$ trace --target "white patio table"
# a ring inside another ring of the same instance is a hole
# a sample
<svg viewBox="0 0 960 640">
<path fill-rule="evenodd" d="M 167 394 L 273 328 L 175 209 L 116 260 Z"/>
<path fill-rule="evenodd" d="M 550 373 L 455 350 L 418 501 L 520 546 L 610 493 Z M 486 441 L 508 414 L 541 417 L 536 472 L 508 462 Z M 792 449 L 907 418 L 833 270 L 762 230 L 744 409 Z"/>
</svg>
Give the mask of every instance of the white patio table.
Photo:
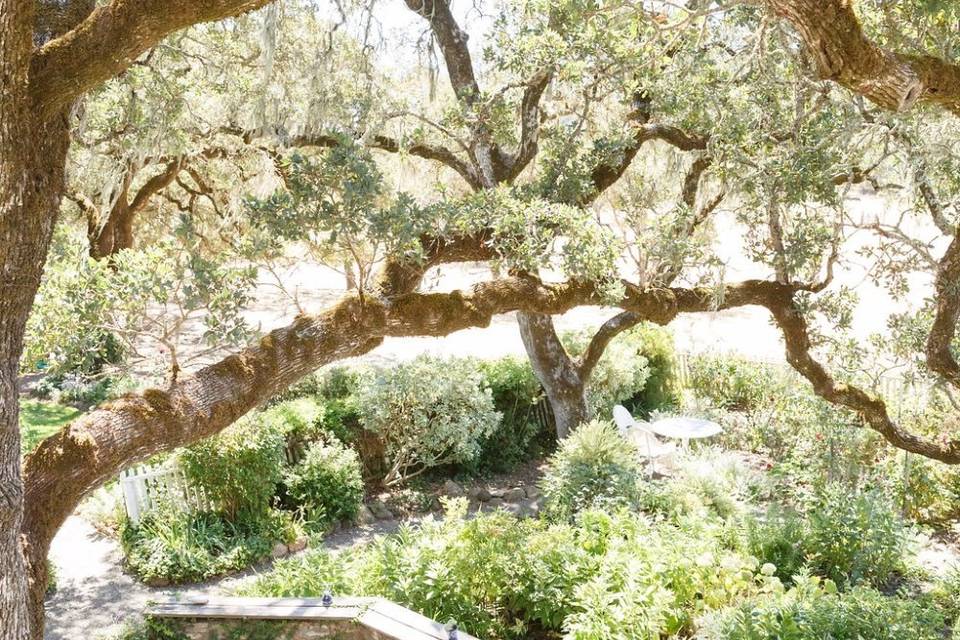
<svg viewBox="0 0 960 640">
<path fill-rule="evenodd" d="M 688 417 L 669 417 L 647 424 L 646 428 L 656 434 L 664 437 L 681 440 L 685 449 L 691 439 L 699 439 L 711 437 L 722 433 L 723 429 L 718 423 L 703 419 Z"/>
</svg>

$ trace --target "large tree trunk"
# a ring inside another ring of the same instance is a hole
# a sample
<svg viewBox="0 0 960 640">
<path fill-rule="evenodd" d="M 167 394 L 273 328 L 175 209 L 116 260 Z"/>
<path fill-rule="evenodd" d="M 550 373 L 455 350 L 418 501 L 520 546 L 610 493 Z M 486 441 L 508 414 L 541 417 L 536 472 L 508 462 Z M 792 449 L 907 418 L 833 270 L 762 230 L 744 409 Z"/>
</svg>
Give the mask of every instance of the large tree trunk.
<svg viewBox="0 0 960 640">
<path fill-rule="evenodd" d="M 28 40 L 32 18 L 28 1 L 0 0 L 0 639 L 25 640 L 30 634 L 30 614 L 27 604 L 28 587 L 23 550 L 20 541 L 24 491 L 20 466 L 20 445 L 17 376 L 25 323 L 35 286 L 24 263 L 30 263 L 29 247 L 22 246 L 21 218 L 26 204 L 37 197 L 27 159 L 31 131 L 27 120 L 28 106 L 27 74 L 30 45 Z"/>
<path fill-rule="evenodd" d="M 21 461 L 17 378 L 25 328 L 39 284 L 64 186 L 64 168 L 69 140 L 66 109 L 45 122 L 39 123 L 26 85 L 33 30 L 32 3 L 19 0 L 0 0 L 0 638 L 6 640 L 42 639 L 43 635 L 43 599 L 46 583 L 46 544 L 38 545 L 24 529 L 25 509 Z"/>
<path fill-rule="evenodd" d="M 25 34 L 28 41 L 23 51 L 28 54 L 31 29 L 6 22 L 32 18 L 17 3 L 0 1 L 0 80 L 3 97 L 0 101 L 0 639 L 42 638 L 43 600 L 46 576 L 46 552 L 34 553 L 33 541 L 23 532 L 24 510 L 24 487 L 21 475 L 21 465 L 17 377 L 25 327 L 39 283 L 64 185 L 63 169 L 69 140 L 66 113 L 58 114 L 50 123 L 38 124 L 34 119 L 26 89 L 26 61 L 7 48 L 17 34 Z"/>
<path fill-rule="evenodd" d="M 556 418 L 556 428 L 558 439 L 563 439 L 582 423 L 590 419 L 590 414 L 586 398 L 585 382 L 580 375 L 577 365 L 572 361 L 563 346 L 556 332 L 550 315 L 537 313 L 518 312 L 518 323 L 522 340 L 535 374 L 545 391 Z"/>
<path fill-rule="evenodd" d="M 43 601 L 46 584 L 46 552 L 50 541 L 37 544 L 28 531 L 22 530 L 24 508 L 21 466 L 17 377 L 26 323 L 38 288 L 64 185 L 63 170 L 69 137 L 65 114 L 57 122 L 44 126 L 24 127 L 30 139 L 40 141 L 36 146 L 21 145 L 25 155 L 15 173 L 25 190 L 10 182 L 5 165 L 0 191 L 0 272 L 5 275 L 0 283 L 0 502 L 0 638 L 43 638 Z M 18 623 L 8 628 L 5 621 L 10 615 L 18 618 L 23 612 L 29 615 L 29 632 Z M 0 138 L 0 146 L 8 145 Z"/>
</svg>

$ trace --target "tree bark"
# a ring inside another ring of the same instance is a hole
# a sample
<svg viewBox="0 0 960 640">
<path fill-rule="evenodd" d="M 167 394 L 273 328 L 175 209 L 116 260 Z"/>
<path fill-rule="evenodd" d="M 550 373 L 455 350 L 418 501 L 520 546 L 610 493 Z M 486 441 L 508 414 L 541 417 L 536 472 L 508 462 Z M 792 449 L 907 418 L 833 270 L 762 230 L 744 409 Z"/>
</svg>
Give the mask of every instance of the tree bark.
<svg viewBox="0 0 960 640">
<path fill-rule="evenodd" d="M 856 14 L 851 0 L 766 0 L 773 12 L 791 23 L 814 61 L 821 78 L 831 80 L 867 98 L 882 108 L 898 111 L 907 110 L 919 101 L 940 105 L 960 116 L 960 65 L 931 56 L 909 56 L 882 48 L 867 37 Z"/>
<path fill-rule="evenodd" d="M 545 391 L 556 419 L 556 431 L 558 439 L 563 439 L 581 424 L 591 418 L 587 402 L 585 381 L 580 375 L 578 368 L 568 355 L 557 334 L 550 314 L 519 312 L 517 315 L 521 338 L 535 374 Z"/>
<path fill-rule="evenodd" d="M 77 1 L 66 6 L 66 23 L 47 24 L 35 14 L 41 4 L 30 0 L 0 0 L 0 638 L 6 640 L 43 639 L 43 603 L 46 586 L 46 557 L 55 529 L 36 527 L 37 506 L 31 510 L 32 496 L 25 486 L 30 473 L 21 469 L 17 378 L 25 328 L 39 284 L 65 186 L 66 157 L 69 144 L 69 113 L 76 99 L 88 89 L 123 70 L 140 53 L 176 29 L 200 21 L 218 19 L 260 6 L 268 0 L 216 0 L 202 4 L 183 0 L 115 0 L 97 8 L 85 19 L 94 4 Z M 71 462 L 96 464 L 95 458 Z M 40 517 L 49 522 L 60 514 Z"/>
<path fill-rule="evenodd" d="M 67 113 L 63 111 L 42 124 L 34 119 L 27 83 L 33 24 L 32 2 L 0 0 L 0 172 L 0 638 L 15 640 L 40 639 L 43 633 L 43 596 L 46 584 L 46 554 L 37 556 L 29 536 L 23 535 L 25 490 L 21 470 L 18 391 L 17 380 L 25 328 L 39 284 L 64 184 L 64 169 L 69 141 Z"/>
</svg>

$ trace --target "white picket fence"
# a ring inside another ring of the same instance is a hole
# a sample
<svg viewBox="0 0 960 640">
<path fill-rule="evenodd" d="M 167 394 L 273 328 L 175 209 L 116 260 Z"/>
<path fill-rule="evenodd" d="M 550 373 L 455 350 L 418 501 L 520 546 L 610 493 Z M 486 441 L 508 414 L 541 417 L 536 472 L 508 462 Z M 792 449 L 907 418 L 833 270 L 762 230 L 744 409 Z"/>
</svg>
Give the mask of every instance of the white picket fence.
<svg viewBox="0 0 960 640">
<path fill-rule="evenodd" d="M 127 516 L 132 523 L 137 524 L 144 513 L 163 504 L 183 509 L 200 510 L 208 508 L 210 502 L 201 491 L 189 485 L 182 470 L 172 462 L 157 466 L 141 465 L 122 472 L 119 479 L 122 496 Z"/>
<path fill-rule="evenodd" d="M 124 505 L 128 519 L 135 524 L 139 522 L 143 514 L 162 504 L 185 510 L 199 511 L 212 509 L 212 502 L 204 492 L 188 482 L 184 473 L 176 464 L 176 459 L 172 459 L 161 465 L 139 465 L 121 473 L 119 480 Z M 288 463 L 294 464 L 301 459 L 305 452 L 305 446 L 301 443 L 286 446 L 284 453 Z"/>
</svg>

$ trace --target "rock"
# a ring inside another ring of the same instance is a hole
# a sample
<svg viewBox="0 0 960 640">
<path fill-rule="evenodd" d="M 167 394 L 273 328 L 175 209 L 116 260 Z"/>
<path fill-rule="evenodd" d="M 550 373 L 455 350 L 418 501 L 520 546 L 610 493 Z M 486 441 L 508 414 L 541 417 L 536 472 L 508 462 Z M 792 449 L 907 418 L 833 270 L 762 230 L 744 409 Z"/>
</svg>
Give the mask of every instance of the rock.
<svg viewBox="0 0 960 640">
<path fill-rule="evenodd" d="M 503 505 L 503 499 L 499 497 L 492 497 L 486 504 L 492 509 L 497 509 Z"/>
<path fill-rule="evenodd" d="M 539 500 L 535 500 L 522 503 L 518 516 L 525 518 L 534 518 L 539 515 L 541 508 Z"/>
<path fill-rule="evenodd" d="M 301 537 L 296 540 L 288 545 L 288 549 L 289 553 L 296 553 L 304 550 L 307 546 L 308 542 L 306 537 Z"/>
<path fill-rule="evenodd" d="M 487 488 L 482 486 L 478 486 L 470 488 L 467 494 L 470 498 L 479 502 L 488 502 L 492 496 Z"/>
<path fill-rule="evenodd" d="M 442 489 L 445 494 L 452 497 L 461 497 L 465 495 L 465 491 L 461 485 L 451 479 L 449 479 L 444 482 Z"/>
<path fill-rule="evenodd" d="M 377 521 L 376 517 L 367 505 L 362 505 L 359 511 L 357 516 L 357 520 L 360 524 L 367 525 L 373 524 Z"/>
<path fill-rule="evenodd" d="M 540 489 L 535 485 L 530 485 L 525 488 L 526 497 L 532 499 L 537 499 L 541 494 Z"/>
<path fill-rule="evenodd" d="M 522 505 L 515 503 L 505 503 L 501 508 L 506 511 L 516 516 L 521 516 L 523 511 Z"/>
<path fill-rule="evenodd" d="M 288 549 L 287 545 L 279 541 L 273 548 L 270 554 L 271 558 L 276 559 L 284 557 L 288 554 Z"/>
<path fill-rule="evenodd" d="M 168 578 L 164 577 L 153 577 L 146 580 L 145 584 L 150 587 L 154 587 L 158 588 L 170 586 L 171 582 Z"/>
<path fill-rule="evenodd" d="M 527 497 L 525 491 L 521 488 L 513 488 L 506 490 L 503 494 L 503 501 L 508 502 L 515 503 L 523 500 Z"/>
<path fill-rule="evenodd" d="M 370 503 L 369 508 L 375 517 L 380 520 L 394 519 L 393 514 L 384 502 L 378 500 Z"/>
<path fill-rule="evenodd" d="M 494 488 L 489 490 L 489 492 L 492 498 L 503 498 L 504 494 L 504 489 L 500 488 Z"/>
</svg>

